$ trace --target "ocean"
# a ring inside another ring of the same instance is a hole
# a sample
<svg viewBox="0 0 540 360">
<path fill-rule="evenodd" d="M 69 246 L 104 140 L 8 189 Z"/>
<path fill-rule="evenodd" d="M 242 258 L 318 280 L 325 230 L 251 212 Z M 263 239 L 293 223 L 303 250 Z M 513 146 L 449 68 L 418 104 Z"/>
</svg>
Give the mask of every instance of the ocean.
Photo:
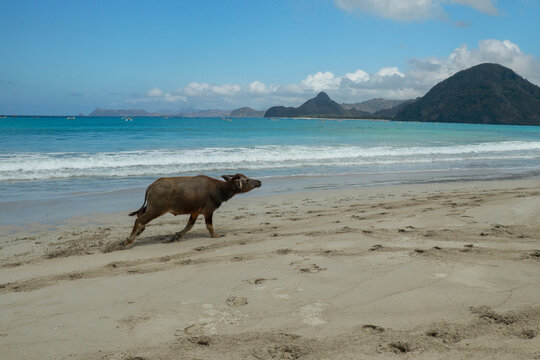
<svg viewBox="0 0 540 360">
<path fill-rule="evenodd" d="M 73 120 L 62 117 L 9 117 L 0 120 L 0 225 L 18 225 L 30 222 L 57 222 L 72 216 L 103 212 L 138 209 L 143 202 L 145 187 L 159 177 L 204 174 L 215 177 L 239 172 L 263 181 L 263 186 L 247 196 L 336 188 L 449 181 L 502 179 L 535 176 L 540 174 L 540 127 L 433 123 L 404 123 L 374 120 L 266 119 L 177 118 L 137 117 L 131 121 L 118 117 L 79 117 Z"/>
</svg>

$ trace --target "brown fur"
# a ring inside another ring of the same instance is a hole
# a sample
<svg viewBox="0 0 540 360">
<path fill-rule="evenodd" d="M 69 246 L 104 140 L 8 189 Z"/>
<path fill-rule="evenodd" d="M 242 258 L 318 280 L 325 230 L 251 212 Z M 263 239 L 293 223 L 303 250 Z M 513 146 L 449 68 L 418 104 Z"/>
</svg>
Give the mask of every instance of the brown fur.
<svg viewBox="0 0 540 360">
<path fill-rule="evenodd" d="M 212 220 L 213 212 L 225 201 L 237 194 L 247 192 L 262 185 L 259 180 L 250 179 L 241 174 L 234 175 L 223 175 L 225 182 L 202 175 L 191 177 L 180 177 L 160 178 L 146 188 L 145 199 L 142 207 L 136 211 L 129 214 L 131 216 L 137 216 L 131 234 L 121 245 L 125 246 L 130 244 L 134 241 L 136 236 L 143 232 L 147 223 L 156 218 L 169 212 L 175 215 L 186 214 L 191 215 L 185 228 L 173 236 L 171 241 L 176 241 L 192 228 L 197 218 L 201 213 L 205 218 L 205 223 L 211 237 L 220 237 L 214 232 Z"/>
</svg>

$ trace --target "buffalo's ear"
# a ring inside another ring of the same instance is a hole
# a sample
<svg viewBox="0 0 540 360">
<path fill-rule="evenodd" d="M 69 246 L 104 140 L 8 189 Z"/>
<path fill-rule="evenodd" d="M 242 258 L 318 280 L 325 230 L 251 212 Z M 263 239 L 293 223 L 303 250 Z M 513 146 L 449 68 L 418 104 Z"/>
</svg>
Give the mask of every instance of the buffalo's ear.
<svg viewBox="0 0 540 360">
<path fill-rule="evenodd" d="M 225 181 L 229 181 L 232 180 L 235 176 L 236 175 L 223 175 L 221 176 Z"/>
<path fill-rule="evenodd" d="M 241 190 L 243 186 L 244 181 L 241 179 L 238 179 L 234 180 L 235 187 L 239 190 Z"/>
</svg>

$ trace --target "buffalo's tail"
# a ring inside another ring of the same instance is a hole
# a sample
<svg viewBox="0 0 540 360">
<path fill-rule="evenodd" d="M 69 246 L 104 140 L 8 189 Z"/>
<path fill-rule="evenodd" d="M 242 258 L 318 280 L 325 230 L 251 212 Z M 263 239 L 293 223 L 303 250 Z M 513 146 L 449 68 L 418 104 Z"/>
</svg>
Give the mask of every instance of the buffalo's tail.
<svg viewBox="0 0 540 360">
<path fill-rule="evenodd" d="M 144 211 L 145 213 L 147 207 L 145 203 L 141 208 L 133 212 L 129 213 L 129 216 L 134 216 L 140 214 L 144 214 Z"/>
<path fill-rule="evenodd" d="M 148 192 L 152 185 L 151 185 L 147 187 L 143 204 L 139 209 L 133 212 L 129 213 L 129 216 L 133 216 L 137 215 L 138 216 L 144 214 L 147 208 L 147 198 Z"/>
</svg>

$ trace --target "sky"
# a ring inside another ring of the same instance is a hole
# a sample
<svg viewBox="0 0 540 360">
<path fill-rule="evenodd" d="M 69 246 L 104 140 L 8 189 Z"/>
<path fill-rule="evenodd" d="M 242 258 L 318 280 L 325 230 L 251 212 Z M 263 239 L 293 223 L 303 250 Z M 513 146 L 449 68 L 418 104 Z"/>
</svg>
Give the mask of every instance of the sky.
<svg viewBox="0 0 540 360">
<path fill-rule="evenodd" d="M 96 108 L 121 109 L 144 109 L 148 111 L 180 111 L 210 109 L 232 109 L 247 105 L 260 111 L 275 105 L 297 106 L 322 90 L 338 102 L 356 103 L 374 98 L 407 99 L 424 95 L 432 86 L 459 71 L 483 62 L 501 63 L 536 85 L 540 85 L 540 0 L 192 0 L 92 0 L 0 0 L 0 114 L 40 114 L 44 115 L 87 114 Z"/>
</svg>

